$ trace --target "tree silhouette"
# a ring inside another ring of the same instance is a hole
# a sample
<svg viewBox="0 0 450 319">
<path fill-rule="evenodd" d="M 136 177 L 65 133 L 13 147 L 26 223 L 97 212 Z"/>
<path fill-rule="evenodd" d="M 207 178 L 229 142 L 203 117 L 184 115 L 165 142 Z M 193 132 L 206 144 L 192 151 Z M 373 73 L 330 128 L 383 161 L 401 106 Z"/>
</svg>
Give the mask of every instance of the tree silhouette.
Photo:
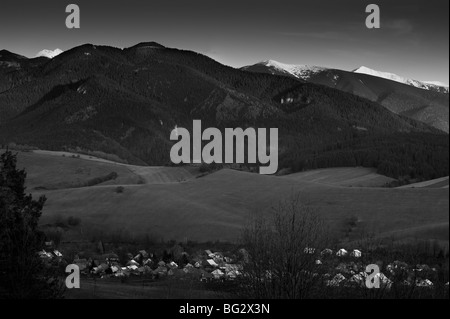
<svg viewBox="0 0 450 319">
<path fill-rule="evenodd" d="M 0 158 L 0 298 L 22 299 L 55 298 L 61 296 L 60 282 L 54 274 L 51 268 L 46 266 L 37 253 L 43 248 L 45 237 L 43 233 L 38 230 L 38 223 L 46 199 L 43 195 L 37 200 L 33 200 L 32 196 L 25 194 L 25 187 L 26 171 L 17 169 L 17 155 L 13 155 L 10 151 L 6 151 Z"/>
</svg>

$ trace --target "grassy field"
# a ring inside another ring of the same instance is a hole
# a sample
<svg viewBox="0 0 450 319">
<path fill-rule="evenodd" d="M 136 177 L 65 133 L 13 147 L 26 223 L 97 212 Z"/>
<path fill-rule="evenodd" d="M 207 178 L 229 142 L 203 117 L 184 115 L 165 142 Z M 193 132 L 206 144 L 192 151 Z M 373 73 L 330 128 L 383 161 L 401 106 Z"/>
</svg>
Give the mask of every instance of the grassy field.
<svg viewBox="0 0 450 319">
<path fill-rule="evenodd" d="M 220 299 L 225 297 L 225 294 L 207 290 L 198 280 L 192 281 L 193 280 L 184 281 L 167 279 L 157 282 L 153 282 L 137 277 L 134 279 L 128 279 L 126 283 L 121 283 L 119 279 L 115 278 L 98 280 L 85 278 L 81 280 L 81 289 L 73 289 L 66 292 L 65 298 L 68 299 Z"/>
<path fill-rule="evenodd" d="M 205 241 L 237 241 L 243 227 L 253 214 L 266 214 L 281 200 L 298 193 L 303 201 L 313 207 L 330 225 L 332 234 L 340 237 L 347 227 L 348 220 L 357 221 L 352 233 L 373 233 L 380 237 L 435 239 L 448 242 L 449 214 L 449 197 L 448 188 L 385 188 L 379 187 L 390 179 L 376 174 L 371 169 L 351 168 L 320 170 L 279 177 L 261 175 L 225 169 L 198 179 L 194 168 L 142 167 L 111 163 L 102 160 L 75 158 L 54 153 L 48 154 L 19 152 L 19 166 L 27 169 L 29 191 L 36 195 L 46 195 L 48 199 L 40 222 L 47 224 L 73 216 L 81 218 L 81 231 L 68 233 L 64 240 L 90 239 L 92 235 L 123 233 L 138 237 L 146 235 L 166 239 Z M 118 174 L 117 179 L 89 187 L 73 187 L 90 179 L 114 172 Z M 123 191 L 118 192 L 117 185 L 123 186 Z"/>
<path fill-rule="evenodd" d="M 394 180 L 394 179 L 378 174 L 377 174 L 375 169 L 358 167 L 356 168 L 338 168 L 320 169 L 297 173 L 284 176 L 286 178 L 302 181 L 306 181 L 323 184 L 351 187 L 383 187 Z"/>
<path fill-rule="evenodd" d="M 166 239 L 206 241 L 219 240 L 235 241 L 239 238 L 241 228 L 252 214 L 260 214 L 269 212 L 272 205 L 291 194 L 299 192 L 303 200 L 315 208 L 332 226 L 336 234 L 345 226 L 345 221 L 351 218 L 356 218 L 359 225 L 369 231 L 379 234 L 412 228 L 425 225 L 448 225 L 448 191 L 440 189 L 413 189 L 349 188 L 326 186 L 228 170 L 224 170 L 200 179 L 188 182 L 167 184 L 126 186 L 123 193 L 115 193 L 115 187 L 105 186 L 77 189 L 51 191 L 45 193 L 49 199 L 45 208 L 43 221 L 51 222 L 54 216 L 77 216 L 96 233 L 105 232 L 126 231 L 134 235 L 148 234 Z"/>
<path fill-rule="evenodd" d="M 428 181 L 412 184 L 400 187 L 401 188 L 449 188 L 449 177 L 445 177 L 441 178 Z"/>
<path fill-rule="evenodd" d="M 62 189 L 83 187 L 88 182 L 96 178 L 105 176 L 113 172 L 118 173 L 116 179 L 103 182 L 96 185 L 122 185 L 153 184 L 177 182 L 189 180 L 194 178 L 195 171 L 182 168 L 150 167 L 144 167 L 120 164 L 97 158 L 85 155 L 78 155 L 66 152 L 32 151 L 34 152 L 19 152 L 18 161 L 18 167 L 27 169 L 27 187 L 29 191 L 33 191 L 41 189 Z"/>
</svg>

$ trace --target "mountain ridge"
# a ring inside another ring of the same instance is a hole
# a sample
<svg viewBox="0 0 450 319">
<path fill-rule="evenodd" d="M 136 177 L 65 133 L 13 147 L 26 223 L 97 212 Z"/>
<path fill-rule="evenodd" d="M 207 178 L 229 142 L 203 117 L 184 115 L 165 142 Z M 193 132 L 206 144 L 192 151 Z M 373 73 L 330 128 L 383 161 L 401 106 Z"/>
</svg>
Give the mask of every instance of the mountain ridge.
<svg viewBox="0 0 450 319">
<path fill-rule="evenodd" d="M 413 86 L 366 73 L 371 73 L 364 69 L 365 73 L 349 72 L 337 69 L 317 67 L 313 67 L 301 65 L 288 65 L 271 60 L 267 60 L 241 69 L 247 72 L 262 73 L 284 76 L 288 76 L 296 79 L 326 86 L 363 97 L 382 105 L 392 112 L 420 121 L 437 128 L 449 134 L 449 94 L 423 89 Z"/>
<path fill-rule="evenodd" d="M 99 152 L 113 155 L 133 164 L 144 165 L 170 165 L 170 148 L 175 143 L 168 138 L 174 126 L 191 128 L 193 119 L 201 119 L 203 127 L 216 127 L 222 130 L 227 127 L 278 127 L 280 131 L 280 169 L 298 170 L 342 166 L 356 166 L 375 167 L 383 174 L 395 177 L 413 175 L 422 179 L 448 176 L 448 135 L 423 123 L 393 113 L 378 103 L 341 90 L 288 77 L 248 72 L 225 66 L 204 55 L 190 51 L 159 47 L 153 44 L 122 49 L 86 44 L 66 51 L 52 59 L 40 59 L 30 63 L 24 63 L 19 70 L 0 66 L 0 144 L 13 143 L 58 151 Z"/>
<path fill-rule="evenodd" d="M 352 72 L 365 74 L 383 78 L 405 84 L 413 86 L 422 89 L 434 91 L 441 93 L 449 94 L 449 85 L 440 85 L 432 84 L 438 81 L 428 81 L 428 82 L 411 79 L 397 75 L 393 73 L 373 70 L 373 69 L 363 66 L 362 66 L 352 71 Z"/>
</svg>

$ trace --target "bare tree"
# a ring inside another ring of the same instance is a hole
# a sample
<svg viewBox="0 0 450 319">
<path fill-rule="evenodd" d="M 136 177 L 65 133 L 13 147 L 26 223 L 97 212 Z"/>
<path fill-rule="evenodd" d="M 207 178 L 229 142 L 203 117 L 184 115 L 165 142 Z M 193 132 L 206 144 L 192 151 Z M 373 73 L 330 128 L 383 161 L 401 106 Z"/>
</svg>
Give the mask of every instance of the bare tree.
<svg viewBox="0 0 450 319">
<path fill-rule="evenodd" d="M 244 266 L 243 284 L 247 295 L 253 298 L 298 299 L 308 298 L 317 283 L 321 280 L 321 276 L 313 271 L 317 270 L 315 263 L 317 257 L 314 252 L 325 246 L 327 235 L 325 224 L 312 208 L 301 203 L 299 196 L 295 196 L 279 203 L 273 210 L 272 215 L 268 218 L 261 216 L 255 217 L 243 231 L 243 244 L 249 255 L 249 261 Z"/>
</svg>

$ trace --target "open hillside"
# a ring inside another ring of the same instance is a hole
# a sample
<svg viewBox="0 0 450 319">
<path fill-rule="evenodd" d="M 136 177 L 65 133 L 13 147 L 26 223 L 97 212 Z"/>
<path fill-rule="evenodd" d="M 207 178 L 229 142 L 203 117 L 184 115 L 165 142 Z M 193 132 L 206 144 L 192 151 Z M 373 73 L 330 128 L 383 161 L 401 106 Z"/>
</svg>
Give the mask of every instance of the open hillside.
<svg viewBox="0 0 450 319">
<path fill-rule="evenodd" d="M 346 226 L 346 221 L 356 218 L 358 227 L 355 231 L 374 233 L 378 236 L 388 233 L 429 226 L 433 228 L 448 227 L 449 217 L 448 213 L 449 201 L 447 189 L 402 189 L 338 187 L 271 176 L 266 176 L 229 170 L 223 170 L 202 178 L 186 182 L 154 185 L 150 184 L 125 186 L 123 193 L 117 193 L 114 186 L 97 186 L 86 188 L 59 190 L 35 193 L 45 194 L 48 198 L 42 219 L 42 223 L 52 223 L 56 218 L 74 216 L 81 218 L 85 233 L 94 232 L 98 234 L 126 233 L 136 236 L 149 235 L 167 239 L 206 241 L 221 240 L 234 241 L 238 240 L 242 228 L 253 214 L 263 214 L 269 212 L 271 207 L 291 194 L 300 193 L 303 201 L 309 204 L 331 224 L 333 233 L 339 237 Z M 429 239 L 443 239 L 433 237 L 438 234 L 429 233 Z"/>
<path fill-rule="evenodd" d="M 143 43 L 127 49 L 90 45 L 78 46 L 51 59 L 41 58 L 31 60 L 3 51 L 0 61 L 2 88 L 0 92 L 0 144 L 14 143 L 49 150 L 90 154 L 99 153 L 127 164 L 160 166 L 169 164 L 170 147 L 174 144 L 168 139 L 174 126 L 191 128 L 193 119 L 201 119 L 204 127 L 277 127 L 280 131 L 280 168 L 289 168 L 295 172 L 306 169 L 359 166 L 376 168 L 378 173 L 395 178 L 406 176 L 423 180 L 448 176 L 448 135 L 425 124 L 391 112 L 378 103 L 339 90 L 286 77 L 246 72 L 224 66 L 209 58 L 194 52 L 171 49 L 155 43 Z"/>
<path fill-rule="evenodd" d="M 331 233 L 338 238 L 348 236 L 348 222 L 352 221 L 352 239 L 370 234 L 382 237 L 434 239 L 448 241 L 449 204 L 448 189 L 440 188 L 421 188 L 399 189 L 372 187 L 366 182 L 373 183 L 374 171 L 360 168 L 345 168 L 313 171 L 285 176 L 265 176 L 225 169 L 196 179 L 196 173 L 192 168 L 162 167 L 140 167 L 46 153 L 19 152 L 19 167 L 25 167 L 28 174 L 28 190 L 36 196 L 44 194 L 48 198 L 41 221 L 43 225 L 50 225 L 70 217 L 81 219 L 82 231 L 69 231 L 63 240 L 90 240 L 99 236 L 113 236 L 118 234 L 137 237 L 148 235 L 155 238 L 204 241 L 222 240 L 237 241 L 242 228 L 253 214 L 268 214 L 271 208 L 281 200 L 298 193 L 303 201 L 313 207 L 331 226 Z M 85 181 L 112 173 L 117 172 L 117 179 L 90 186 L 80 184 Z M 383 177 L 379 175 L 374 180 L 381 181 Z"/>
</svg>

